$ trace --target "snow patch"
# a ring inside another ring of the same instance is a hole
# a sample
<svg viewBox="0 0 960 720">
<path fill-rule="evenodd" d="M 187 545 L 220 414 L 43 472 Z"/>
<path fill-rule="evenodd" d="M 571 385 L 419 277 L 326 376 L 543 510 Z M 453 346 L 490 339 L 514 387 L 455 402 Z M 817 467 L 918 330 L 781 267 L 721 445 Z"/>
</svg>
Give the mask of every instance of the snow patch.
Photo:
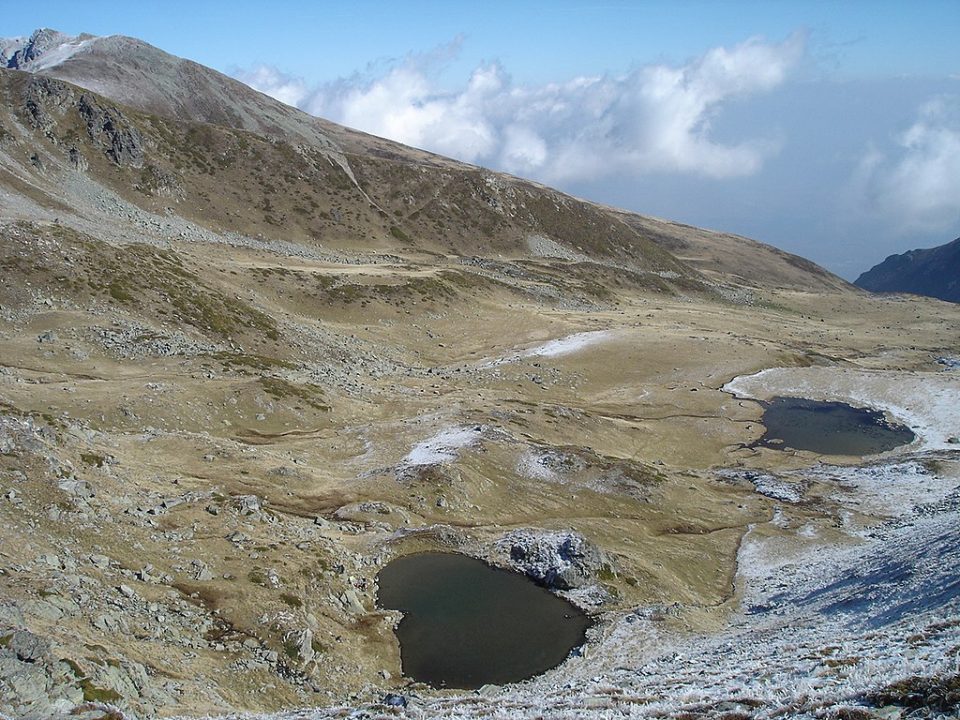
<svg viewBox="0 0 960 720">
<path fill-rule="evenodd" d="M 770 474 L 749 470 L 745 471 L 733 470 L 725 470 L 718 473 L 719 478 L 731 481 L 745 480 L 753 485 L 757 493 L 769 498 L 783 502 L 794 504 L 801 502 L 805 492 L 809 486 L 809 482 L 788 482 L 783 479 Z"/>
<path fill-rule="evenodd" d="M 487 368 L 509 363 L 532 357 L 538 357 L 555 358 L 579 352 L 590 346 L 609 340 L 615 334 L 611 331 L 603 330 L 601 331 L 587 331 L 573 334 L 549 341 L 527 349 L 483 363 L 481 367 Z"/>
<path fill-rule="evenodd" d="M 544 343 L 521 353 L 520 357 L 557 357 L 578 352 L 590 346 L 609 339 L 613 333 L 609 331 L 590 331 L 574 334 Z"/>
<path fill-rule="evenodd" d="M 520 457 L 517 464 L 517 473 L 522 476 L 538 480 L 549 482 L 561 482 L 560 476 L 547 465 L 548 457 L 542 454 L 534 452 L 528 449 Z"/>
<path fill-rule="evenodd" d="M 483 426 L 475 426 L 465 427 L 461 426 L 442 430 L 433 436 L 416 444 L 404 458 L 400 464 L 404 467 L 416 467 L 436 465 L 453 461 L 457 458 L 458 450 L 472 445 L 479 441 L 483 430 Z"/>
<path fill-rule="evenodd" d="M 913 460 L 908 462 L 854 467 L 825 466 L 808 471 L 811 479 L 833 483 L 838 489 L 830 498 L 859 512 L 889 518 L 897 517 L 921 505 L 940 503 L 957 488 L 957 479 L 946 474 L 941 475 L 932 471 L 920 461 Z"/>
<path fill-rule="evenodd" d="M 61 64 L 69 59 L 86 47 L 92 44 L 97 38 L 81 40 L 74 38 L 52 49 L 47 50 L 39 57 L 25 66 L 26 69 L 32 72 L 37 72 L 54 67 Z"/>
</svg>

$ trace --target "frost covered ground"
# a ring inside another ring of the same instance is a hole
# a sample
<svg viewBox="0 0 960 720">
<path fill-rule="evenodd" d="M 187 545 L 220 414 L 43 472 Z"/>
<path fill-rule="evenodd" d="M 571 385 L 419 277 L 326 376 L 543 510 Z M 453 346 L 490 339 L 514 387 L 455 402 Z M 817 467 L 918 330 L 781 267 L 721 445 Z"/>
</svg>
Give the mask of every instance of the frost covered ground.
<svg viewBox="0 0 960 720">
<path fill-rule="evenodd" d="M 944 683 L 956 685 L 960 664 L 960 453 L 945 440 L 957 434 L 960 396 L 955 377 L 894 378 L 882 373 L 841 373 L 833 378 L 812 368 L 768 372 L 735 380 L 726 388 L 741 395 L 804 394 L 883 407 L 910 424 L 919 435 L 913 446 L 855 467 L 823 464 L 779 474 L 750 472 L 717 474 L 729 482 L 747 482 L 774 502 L 772 521 L 751 527 L 740 545 L 735 606 L 720 631 L 682 633 L 666 620 L 685 611 L 674 607 L 648 607 L 605 616 L 584 652 L 541 677 L 516 685 L 445 696 L 409 689 L 403 697 L 406 707 L 359 699 L 356 705 L 285 713 L 268 717 L 286 720 L 339 717 L 532 718 L 713 717 L 719 718 L 958 717 L 957 695 L 943 689 Z M 448 452 L 461 439 L 439 436 L 425 443 L 413 456 Z"/>
<path fill-rule="evenodd" d="M 612 331 L 603 330 L 576 333 L 559 338 L 498 358 L 484 362 L 481 366 L 487 368 L 528 358 L 537 357 L 554 358 L 578 352 L 593 345 L 609 340 L 613 335 Z"/>
<path fill-rule="evenodd" d="M 481 436 L 482 427 L 477 426 L 470 427 L 457 427 L 445 428 L 429 438 L 415 444 L 401 462 L 401 468 L 433 465 L 454 460 L 459 450 L 477 442 Z"/>
<path fill-rule="evenodd" d="M 404 715 L 445 718 L 517 717 L 596 718 L 674 716 L 683 713 L 710 718 L 737 711 L 752 717 L 823 717 L 826 709 L 864 705 L 872 693 L 904 678 L 950 676 L 960 672 L 960 526 L 957 522 L 960 494 L 955 486 L 928 504 L 910 508 L 874 529 L 857 531 L 857 544 L 827 550 L 822 544 L 748 534 L 739 556 L 742 604 L 726 631 L 710 635 L 677 635 L 659 628 L 664 608 L 642 609 L 612 619 L 595 647 L 540 679 L 496 690 L 443 698 L 407 696 L 410 706 L 405 710 L 374 706 L 303 711 L 273 716 L 279 718 L 374 717 Z M 864 493 L 882 492 L 900 469 L 896 465 L 886 474 L 870 468 L 863 476 L 881 481 L 863 484 Z M 889 708 L 877 717 L 899 717 L 898 710 Z M 930 476 L 906 475 L 911 484 Z M 934 711 L 925 716 L 952 716 Z"/>
</svg>

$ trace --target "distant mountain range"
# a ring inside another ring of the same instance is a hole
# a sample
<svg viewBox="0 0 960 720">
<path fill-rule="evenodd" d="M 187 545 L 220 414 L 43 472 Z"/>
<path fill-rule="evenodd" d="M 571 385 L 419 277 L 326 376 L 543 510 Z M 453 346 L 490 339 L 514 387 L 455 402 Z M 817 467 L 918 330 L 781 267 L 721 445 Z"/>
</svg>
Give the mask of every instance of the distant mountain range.
<svg viewBox="0 0 960 720">
<path fill-rule="evenodd" d="M 960 302 L 960 237 L 951 242 L 934 248 L 912 250 L 905 253 L 892 255 L 858 277 L 854 284 L 864 289 L 876 292 L 902 292 L 933 297 L 951 302 Z"/>
</svg>

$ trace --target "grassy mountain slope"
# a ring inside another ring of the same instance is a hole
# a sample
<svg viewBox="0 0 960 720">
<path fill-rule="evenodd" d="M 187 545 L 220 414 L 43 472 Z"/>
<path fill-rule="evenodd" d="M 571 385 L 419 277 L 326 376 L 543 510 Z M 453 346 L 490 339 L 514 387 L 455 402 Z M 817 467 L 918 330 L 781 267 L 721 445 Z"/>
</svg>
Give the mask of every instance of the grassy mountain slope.
<svg viewBox="0 0 960 720">
<path fill-rule="evenodd" d="M 361 232 L 380 237 L 385 230 L 402 239 L 408 238 L 435 251 L 468 254 L 527 254 L 526 239 L 541 234 L 561 244 L 565 251 L 629 264 L 633 268 L 689 274 L 691 265 L 731 275 L 736 281 L 762 285 L 768 282 L 809 288 L 842 287 L 844 282 L 810 262 L 746 239 L 685 227 L 585 203 L 530 182 L 481 169 L 345 128 L 291 108 L 211 69 L 171 55 L 138 40 L 120 36 L 93 39 L 63 61 L 40 70 L 45 75 L 63 79 L 150 114 L 254 132 L 292 151 L 292 160 L 301 151 L 329 159 L 345 173 L 365 202 L 350 210 L 360 215 L 376 211 L 381 222 L 365 216 Z M 285 211 L 270 216 L 285 227 L 304 224 Z M 288 171 L 317 183 L 317 177 L 298 168 Z M 688 262 L 681 269 L 674 257 L 681 249 Z M 279 197 L 288 189 L 268 179 L 267 188 L 276 187 Z M 314 208 L 302 204 L 288 208 L 301 214 Z M 284 176 L 265 172 L 270 179 Z M 218 151 L 229 158 L 229 148 Z"/>
</svg>

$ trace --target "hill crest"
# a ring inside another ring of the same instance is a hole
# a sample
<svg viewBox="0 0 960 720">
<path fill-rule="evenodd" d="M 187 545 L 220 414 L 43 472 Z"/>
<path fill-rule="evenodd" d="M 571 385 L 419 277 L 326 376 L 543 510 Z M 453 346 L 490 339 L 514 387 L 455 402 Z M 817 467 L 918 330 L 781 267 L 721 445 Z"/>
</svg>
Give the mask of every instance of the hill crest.
<svg viewBox="0 0 960 720">
<path fill-rule="evenodd" d="M 472 255 L 505 254 L 530 257 L 547 245 L 536 239 L 542 236 L 559 256 L 587 258 L 639 270 L 702 278 L 701 273 L 712 273 L 711 281 L 763 286 L 769 285 L 812 290 L 850 288 L 845 282 L 810 262 L 750 240 L 650 218 L 580 200 L 534 182 L 477 167 L 346 128 L 290 107 L 210 68 L 174 56 L 137 39 L 123 36 L 71 36 L 44 28 L 25 38 L 0 41 L 0 63 L 39 75 L 62 80 L 149 115 L 254 133 L 278 148 L 300 157 L 313 154 L 340 169 L 359 206 L 357 213 L 380 216 L 379 229 L 364 228 L 380 238 L 374 246 L 397 246 L 396 240 L 408 237 L 430 251 Z M 246 226 L 214 214 L 215 226 L 233 231 L 274 234 L 274 227 L 256 219 Z M 296 238 L 311 234 L 298 232 L 303 216 L 271 216 Z M 225 142 L 222 131 L 195 129 L 192 136 L 220 136 L 220 146 Z M 161 175 L 178 173 L 176 168 L 154 163 Z M 189 177 L 176 181 L 183 189 L 190 185 Z M 676 257 L 678 248 L 683 248 L 683 261 Z M 159 145 L 148 137 L 147 146 Z"/>
</svg>

